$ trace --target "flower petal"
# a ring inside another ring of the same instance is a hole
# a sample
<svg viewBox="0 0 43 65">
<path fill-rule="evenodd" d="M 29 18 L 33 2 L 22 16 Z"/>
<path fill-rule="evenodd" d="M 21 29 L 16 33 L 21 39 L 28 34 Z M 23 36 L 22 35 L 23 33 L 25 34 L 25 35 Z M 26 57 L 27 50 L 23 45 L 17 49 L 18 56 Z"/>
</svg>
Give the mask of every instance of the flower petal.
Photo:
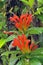
<svg viewBox="0 0 43 65">
<path fill-rule="evenodd" d="M 15 23 L 15 27 L 21 30 L 22 30 L 22 25 L 21 27 L 20 23 L 16 22 L 18 23 Z"/>
<path fill-rule="evenodd" d="M 29 49 L 29 46 L 30 40 L 26 40 L 25 44 L 25 48 L 28 49 Z"/>
<path fill-rule="evenodd" d="M 19 40 L 15 38 L 12 43 L 12 46 L 16 47 L 17 45 L 20 49 L 21 51 L 22 47 Z"/>
<path fill-rule="evenodd" d="M 34 46 L 33 42 L 32 44 L 31 42 L 30 49 L 31 51 Z"/>
<path fill-rule="evenodd" d="M 14 20 L 18 20 L 16 21 L 19 22 L 19 17 L 16 15 L 13 16 Z"/>
<path fill-rule="evenodd" d="M 38 45 L 35 45 L 32 49 L 32 50 L 36 50 L 38 47 Z"/>
</svg>

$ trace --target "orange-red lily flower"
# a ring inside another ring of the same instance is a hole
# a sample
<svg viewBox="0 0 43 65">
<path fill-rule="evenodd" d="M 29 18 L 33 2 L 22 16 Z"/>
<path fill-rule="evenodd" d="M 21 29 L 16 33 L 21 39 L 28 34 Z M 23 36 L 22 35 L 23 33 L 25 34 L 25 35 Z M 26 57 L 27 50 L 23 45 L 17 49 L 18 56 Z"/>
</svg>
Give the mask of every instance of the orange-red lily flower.
<svg viewBox="0 0 43 65">
<path fill-rule="evenodd" d="M 15 38 L 12 43 L 13 48 L 14 47 L 18 46 L 23 53 L 29 53 L 33 50 L 35 50 L 38 46 L 34 44 L 29 45 L 30 41 L 29 38 L 28 40 L 24 34 L 22 36 L 18 36 L 18 38 Z"/>
<path fill-rule="evenodd" d="M 19 17 L 16 15 L 15 15 L 12 17 L 10 17 L 10 20 L 14 22 L 16 27 L 17 28 L 21 30 L 25 30 L 29 27 L 31 22 L 32 22 L 32 14 L 30 14 L 26 13 L 28 14 L 23 14 Z"/>
</svg>

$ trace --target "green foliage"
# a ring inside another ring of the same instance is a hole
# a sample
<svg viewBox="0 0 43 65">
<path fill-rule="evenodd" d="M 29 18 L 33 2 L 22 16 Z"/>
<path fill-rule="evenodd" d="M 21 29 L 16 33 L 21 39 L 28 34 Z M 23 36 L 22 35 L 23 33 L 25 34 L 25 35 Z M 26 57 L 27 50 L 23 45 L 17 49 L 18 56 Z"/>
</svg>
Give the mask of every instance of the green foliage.
<svg viewBox="0 0 43 65">
<path fill-rule="evenodd" d="M 37 11 L 33 13 L 36 15 L 40 14 L 39 15 L 42 13 L 43 13 L 43 7 L 39 8 L 37 8 Z"/>
<path fill-rule="evenodd" d="M 9 65 L 14 65 L 18 59 L 18 58 L 14 56 L 13 55 L 10 59 Z"/>
<path fill-rule="evenodd" d="M 31 59 L 30 61 L 30 65 L 42 65 L 40 61 L 37 59 Z"/>
<path fill-rule="evenodd" d="M 5 6 L 6 0 L 0 0 L 0 12 L 3 12 L 5 8 Z"/>
<path fill-rule="evenodd" d="M 23 60 L 21 60 L 16 64 L 19 65 L 24 65 L 24 64 Z"/>
<path fill-rule="evenodd" d="M 3 65 L 9 64 L 8 63 L 8 58 L 5 56 L 4 56 L 0 59 L 3 61 Z"/>
<path fill-rule="evenodd" d="M 35 55 L 35 57 L 38 56 L 42 56 L 43 58 L 43 48 L 39 48 L 37 49 L 30 54 L 34 57 Z"/>
<path fill-rule="evenodd" d="M 36 0 L 38 1 L 38 5 L 41 6 L 42 5 L 43 7 L 43 0 Z"/>
<path fill-rule="evenodd" d="M 19 65 L 29 65 L 29 59 L 22 59 L 16 64 Z"/>
<path fill-rule="evenodd" d="M 7 37 L 9 38 L 3 39 L 4 38 L 0 39 L 0 48 L 6 44 L 8 42 L 13 40 L 16 36 L 14 35 L 10 35 L 12 36 Z"/>
<path fill-rule="evenodd" d="M 8 58 L 9 54 L 11 54 L 10 58 L 9 58 L 8 65 L 14 65 L 17 62 L 17 64 L 16 65 L 27 65 L 30 64 L 30 65 L 42 65 L 42 63 L 40 61 L 43 59 L 43 48 L 40 48 L 34 51 L 31 54 L 24 54 L 22 55 L 22 53 L 19 50 L 18 51 L 16 50 L 16 51 L 7 51 L 1 54 L 2 58 L 3 56 L 5 57 Z M 16 56 L 17 54 L 20 54 L 20 55 Z M 20 60 L 17 62 L 18 59 Z M 29 58 L 27 58 L 27 55 Z M 22 58 L 20 59 L 20 58 Z M 30 60 L 29 59 L 30 58 Z M 26 58 L 27 58 L 27 59 Z M 4 61 L 4 60 L 3 60 Z"/>
<path fill-rule="evenodd" d="M 7 51 L 1 54 L 1 56 L 4 56 L 8 57 L 10 55 L 8 54 L 12 54 L 17 55 L 15 54 L 20 53 L 20 51 L 16 50 L 15 52 L 13 51 L 9 51 L 11 50 Z"/>
<path fill-rule="evenodd" d="M 30 33 L 30 35 L 35 34 L 39 34 L 43 33 L 43 27 L 31 27 L 33 28 L 29 28 L 26 33 L 26 35 L 27 37 Z"/>
<path fill-rule="evenodd" d="M 25 6 L 22 11 L 22 14 L 24 14 L 28 12 L 28 10 Z"/>
<path fill-rule="evenodd" d="M 2 30 L 2 28 L 6 26 L 6 17 L 2 14 L 4 13 L 0 13 L 0 30 Z"/>
<path fill-rule="evenodd" d="M 8 36 L 4 34 L 3 31 L 3 30 L 7 30 L 7 29 L 6 25 L 7 27 L 6 22 L 6 15 L 5 17 L 3 13 L 0 13 L 0 38 L 6 38 Z"/>
<path fill-rule="evenodd" d="M 0 48 L 5 44 L 6 40 L 7 39 L 1 39 L 0 42 Z"/>
<path fill-rule="evenodd" d="M 16 62 L 20 57 L 18 57 L 15 55 L 21 52 L 19 51 L 14 51 L 16 52 L 12 51 L 7 51 L 1 54 L 2 58 L 4 55 L 7 59 L 8 58 L 10 53 L 11 57 L 9 58 L 8 65 L 14 65 Z"/>
<path fill-rule="evenodd" d="M 0 22 L 0 31 L 2 29 L 5 24 L 5 22 L 3 23 L 4 22 Z"/>
<path fill-rule="evenodd" d="M 43 33 L 41 34 L 40 34 L 39 38 L 40 42 L 40 46 L 43 47 Z"/>
<path fill-rule="evenodd" d="M 43 59 L 42 61 L 43 57 L 43 48 L 38 48 L 38 49 L 34 51 L 30 54 L 31 58 L 36 58 L 40 60 L 43 65 Z"/>
<path fill-rule="evenodd" d="M 6 40 L 6 42 L 12 41 L 15 37 L 16 39 L 16 35 L 13 35 L 9 36 Z"/>
<path fill-rule="evenodd" d="M 14 8 L 14 13 L 18 13 L 17 12 L 19 9 L 18 5 L 17 7 L 16 5 Z"/>
<path fill-rule="evenodd" d="M 21 0 L 23 3 L 30 6 L 30 8 L 32 8 L 34 4 L 34 0 L 28 0 L 30 1 L 25 0 Z"/>
<path fill-rule="evenodd" d="M 32 8 L 34 4 L 34 0 L 29 0 L 29 6 Z"/>
<path fill-rule="evenodd" d="M 41 14 L 37 16 L 42 22 L 43 24 L 43 14 Z"/>
</svg>

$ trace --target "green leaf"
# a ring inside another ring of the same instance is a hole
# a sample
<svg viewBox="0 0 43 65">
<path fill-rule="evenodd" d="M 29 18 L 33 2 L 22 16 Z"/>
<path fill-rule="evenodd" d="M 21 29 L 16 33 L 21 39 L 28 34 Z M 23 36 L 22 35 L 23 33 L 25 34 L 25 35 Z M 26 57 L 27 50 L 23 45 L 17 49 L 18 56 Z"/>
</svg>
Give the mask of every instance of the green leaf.
<svg viewBox="0 0 43 65">
<path fill-rule="evenodd" d="M 39 35 L 40 47 L 43 47 L 43 33 Z"/>
<path fill-rule="evenodd" d="M 32 8 L 34 4 L 34 0 L 28 0 L 30 1 L 24 0 L 19 0 L 21 1 L 25 4 L 30 6 L 30 8 Z"/>
<path fill-rule="evenodd" d="M 13 35 L 9 36 L 6 40 L 6 42 L 12 41 L 15 37 L 16 39 L 16 35 Z"/>
<path fill-rule="evenodd" d="M 34 12 L 34 15 L 37 15 L 37 17 L 41 15 L 42 15 L 43 15 L 43 11 L 43 7 L 38 7 L 36 12 Z M 42 14 L 41 14 L 41 13 L 42 13 Z"/>
<path fill-rule="evenodd" d="M 13 35 L 9 36 L 9 37 L 5 39 L 1 39 L 0 42 L 0 49 L 3 45 L 7 44 L 5 43 L 11 41 L 17 36 L 14 35 Z"/>
<path fill-rule="evenodd" d="M 29 2 L 25 0 L 19 0 L 22 1 L 24 4 L 29 5 Z"/>
<path fill-rule="evenodd" d="M 10 54 L 16 54 L 21 52 L 19 51 L 15 50 L 17 51 L 7 51 L 1 54 L 1 56 L 8 56 Z"/>
<path fill-rule="evenodd" d="M 23 59 L 21 60 L 16 64 L 19 65 L 24 65 Z"/>
<path fill-rule="evenodd" d="M 39 34 L 43 32 L 43 27 L 31 27 L 33 28 L 29 28 L 26 33 L 27 37 L 29 34 Z"/>
<path fill-rule="evenodd" d="M 29 6 L 32 8 L 34 4 L 34 0 L 29 0 Z"/>
<path fill-rule="evenodd" d="M 14 54 L 12 54 L 9 60 L 9 65 L 14 65 L 17 61 L 19 58 Z"/>
<path fill-rule="evenodd" d="M 0 25 L 0 30 L 5 26 L 5 22 L 2 22 L 1 20 Z"/>
<path fill-rule="evenodd" d="M 16 55 L 21 53 L 21 52 L 17 50 L 15 51 L 7 51 L 1 54 L 2 58 L 3 56 L 8 57 L 10 53 L 11 55 L 11 56 L 9 60 L 9 64 L 7 65 L 14 65 L 16 62 L 20 57 L 21 56 L 16 56 Z"/>
<path fill-rule="evenodd" d="M 2 62 L 3 60 L 3 65 L 8 65 L 8 58 L 4 56 L 2 57 L 1 58 Z"/>
<path fill-rule="evenodd" d="M 6 39 L 0 39 L 0 48 L 6 43 Z"/>
<path fill-rule="evenodd" d="M 38 48 L 38 49 L 34 51 L 30 54 L 31 58 L 34 58 L 43 59 L 43 48 Z"/>
<path fill-rule="evenodd" d="M 43 0 L 37 0 L 39 4 L 43 5 L 41 4 L 43 4 Z"/>
<path fill-rule="evenodd" d="M 36 50 L 31 53 L 35 55 L 41 54 L 39 55 L 43 55 L 43 48 L 40 48 L 36 49 Z"/>
<path fill-rule="evenodd" d="M 18 65 L 29 65 L 29 59 L 26 59 L 24 58 L 20 60 L 17 64 Z"/>
<path fill-rule="evenodd" d="M 1 0 L 0 3 L 0 9 L 2 9 L 5 4 L 6 0 Z"/>
<path fill-rule="evenodd" d="M 41 14 L 37 16 L 43 23 L 43 14 Z"/>
<path fill-rule="evenodd" d="M 14 7 L 14 12 L 16 13 L 19 9 L 19 7 L 17 6 Z"/>
<path fill-rule="evenodd" d="M 30 61 L 30 65 L 42 65 L 40 61 L 37 59 L 31 59 Z"/>
<path fill-rule="evenodd" d="M 22 62 L 23 61 L 20 61 L 16 64 L 19 65 L 23 65 Z"/>
<path fill-rule="evenodd" d="M 19 58 L 17 57 L 13 54 L 12 54 L 9 61 L 9 65 L 14 65 L 17 61 Z"/>
<path fill-rule="evenodd" d="M 28 12 L 28 10 L 25 6 L 23 10 L 22 9 L 22 14 L 24 14 Z"/>
<path fill-rule="evenodd" d="M 0 3 L 2 1 L 3 2 L 5 0 L 0 0 Z"/>
<path fill-rule="evenodd" d="M 0 8 L 2 8 L 4 4 L 1 0 L 0 4 Z"/>
</svg>

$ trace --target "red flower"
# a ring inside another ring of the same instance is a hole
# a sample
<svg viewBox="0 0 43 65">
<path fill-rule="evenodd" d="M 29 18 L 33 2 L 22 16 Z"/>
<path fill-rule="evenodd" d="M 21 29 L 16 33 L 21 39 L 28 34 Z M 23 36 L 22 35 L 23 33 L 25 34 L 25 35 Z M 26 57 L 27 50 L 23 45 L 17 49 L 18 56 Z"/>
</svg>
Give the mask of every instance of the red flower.
<svg viewBox="0 0 43 65">
<path fill-rule="evenodd" d="M 32 50 L 34 50 L 38 48 L 38 45 L 37 45 L 33 43 L 31 43 L 30 48 Z"/>
<path fill-rule="evenodd" d="M 30 53 L 33 49 L 34 51 L 38 46 L 34 44 L 31 44 L 29 47 L 30 40 L 26 38 L 27 37 L 23 34 L 22 36 L 18 36 L 18 38 L 15 38 L 12 43 L 13 48 L 14 47 L 18 46 L 23 53 L 28 53 L 26 52 Z"/>
<path fill-rule="evenodd" d="M 20 17 L 19 19 L 19 17 L 15 15 L 12 17 L 10 17 L 10 20 L 14 22 L 16 27 L 17 28 L 21 30 L 25 30 L 29 27 L 31 22 L 32 22 L 32 14 L 22 14 Z"/>
<path fill-rule="evenodd" d="M 19 21 L 19 17 L 15 15 L 12 17 L 10 17 L 10 20 L 15 22 Z"/>
</svg>

